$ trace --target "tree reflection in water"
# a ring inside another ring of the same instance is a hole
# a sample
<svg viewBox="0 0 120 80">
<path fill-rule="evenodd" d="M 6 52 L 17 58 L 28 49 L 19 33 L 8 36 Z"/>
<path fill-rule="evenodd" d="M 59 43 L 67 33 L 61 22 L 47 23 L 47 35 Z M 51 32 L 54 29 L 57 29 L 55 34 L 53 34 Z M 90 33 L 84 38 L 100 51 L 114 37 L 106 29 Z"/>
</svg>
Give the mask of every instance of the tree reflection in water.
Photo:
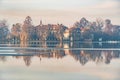
<svg viewBox="0 0 120 80">
<path fill-rule="evenodd" d="M 114 47 L 112 48 L 116 47 L 114 48 L 119 48 L 119 46 L 116 46 L 120 44 L 109 44 L 109 45 L 104 43 L 103 42 L 101 47 L 101 43 L 99 46 L 99 43 L 77 43 L 73 42 L 71 46 L 70 44 L 72 43 L 67 43 L 68 45 L 68 49 L 64 49 L 64 43 L 57 42 L 53 43 L 55 42 L 50 43 L 52 42 L 49 43 L 53 46 L 50 46 L 48 42 L 47 45 L 45 42 L 43 45 L 43 43 L 38 46 L 38 43 L 36 47 L 35 44 L 31 44 L 29 43 L 28 45 L 28 43 L 20 45 L 20 47 L 24 48 L 25 47 L 31 47 L 42 48 L 46 48 L 44 49 L 34 49 L 36 48 L 32 49 L 15 49 L 15 51 L 16 53 L 29 54 L 28 55 L 29 56 L 13 56 L 14 58 L 19 59 L 19 58 L 22 59 L 22 57 L 24 61 L 26 65 L 26 66 L 30 66 L 30 65 L 32 61 L 31 57 L 32 58 L 35 57 L 35 56 L 39 58 L 41 62 L 42 58 L 52 58 L 61 59 L 66 56 L 69 55 L 73 57 L 75 59 L 73 60 L 79 61 L 81 65 L 85 65 L 87 63 L 91 61 L 96 63 L 97 64 L 101 63 L 110 64 L 111 60 L 116 58 L 120 58 L 120 50 L 84 50 L 80 49 L 79 51 L 79 49 L 75 50 L 75 48 L 93 48 L 91 49 L 98 48 L 109 48 L 107 49 Z M 0 60 L 4 62 L 5 60 L 6 62 L 6 56 L 0 56 Z M 14 46 L 19 46 L 15 44 L 16 45 L 11 45 Z M 46 49 L 49 48 L 50 48 L 52 49 Z M 46 47 L 43 46 L 47 46 L 47 48 Z M 29 55 L 30 54 L 31 54 L 33 55 Z M 110 45 L 112 46 L 109 46 Z"/>
</svg>

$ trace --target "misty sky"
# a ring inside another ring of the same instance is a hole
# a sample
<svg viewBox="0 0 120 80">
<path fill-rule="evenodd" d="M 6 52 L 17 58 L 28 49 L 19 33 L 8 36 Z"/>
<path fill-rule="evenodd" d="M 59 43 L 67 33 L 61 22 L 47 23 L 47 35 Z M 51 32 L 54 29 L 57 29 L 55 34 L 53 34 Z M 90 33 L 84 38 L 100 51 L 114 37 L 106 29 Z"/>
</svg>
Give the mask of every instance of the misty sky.
<svg viewBox="0 0 120 80">
<path fill-rule="evenodd" d="M 85 17 L 89 20 L 94 21 L 97 19 L 95 18 L 110 19 L 111 19 L 113 24 L 119 24 L 120 26 L 119 20 L 120 22 L 120 0 L 0 0 L 0 20 L 3 19 L 7 19 L 10 25 L 11 24 L 19 22 L 22 23 L 24 21 L 25 17 L 29 15 L 30 16 L 32 17 L 33 23 L 36 25 L 40 23 L 38 22 L 42 19 L 44 24 L 51 23 L 55 24 L 58 23 L 62 23 L 68 26 L 72 26 L 73 25 L 75 21 L 79 21 L 81 19 L 79 18 Z"/>
</svg>

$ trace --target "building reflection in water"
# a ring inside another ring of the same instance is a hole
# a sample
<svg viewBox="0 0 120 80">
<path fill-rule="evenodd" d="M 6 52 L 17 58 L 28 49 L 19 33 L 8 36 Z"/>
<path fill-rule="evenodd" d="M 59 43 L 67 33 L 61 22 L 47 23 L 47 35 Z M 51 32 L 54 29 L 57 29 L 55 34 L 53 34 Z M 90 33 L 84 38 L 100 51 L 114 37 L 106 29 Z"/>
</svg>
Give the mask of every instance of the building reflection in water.
<svg viewBox="0 0 120 80">
<path fill-rule="evenodd" d="M 79 61 L 81 65 L 85 65 L 87 63 L 91 61 L 97 64 L 101 63 L 110 64 L 111 60 L 116 58 L 120 58 L 120 50 L 81 50 L 83 49 L 78 50 L 70 49 L 72 48 L 109 48 L 113 47 L 117 48 L 120 46 L 116 46 L 120 44 L 109 44 L 109 45 L 104 43 L 104 44 L 103 43 L 101 47 L 101 44 L 97 43 L 74 43 L 76 42 L 71 43 L 67 43 L 53 42 L 48 42 L 43 44 L 43 43 L 38 44 L 37 42 L 37 44 L 33 43 L 34 44 L 30 43 L 22 44 L 21 42 L 20 47 L 35 47 L 39 48 L 37 47 L 47 48 L 45 49 L 35 49 L 35 48 L 33 49 L 15 49 L 16 54 L 17 53 L 27 54 L 31 54 L 33 55 L 23 56 L 13 56 L 13 58 L 19 59 L 19 58 L 24 60 L 24 61 L 27 66 L 31 66 L 30 65 L 32 61 L 32 59 L 31 58 L 36 56 L 37 57 L 40 59 L 41 62 L 42 58 L 52 58 L 61 59 L 66 56 L 69 55 L 75 59 L 73 60 Z M 0 56 L 0 60 L 2 61 L 6 61 L 6 56 Z M 15 45 L 12 46 L 19 46 L 15 44 Z M 48 48 L 53 48 L 51 49 L 47 49 Z M 104 45 L 104 47 L 102 46 Z M 109 46 L 106 46 L 107 45 Z"/>
</svg>

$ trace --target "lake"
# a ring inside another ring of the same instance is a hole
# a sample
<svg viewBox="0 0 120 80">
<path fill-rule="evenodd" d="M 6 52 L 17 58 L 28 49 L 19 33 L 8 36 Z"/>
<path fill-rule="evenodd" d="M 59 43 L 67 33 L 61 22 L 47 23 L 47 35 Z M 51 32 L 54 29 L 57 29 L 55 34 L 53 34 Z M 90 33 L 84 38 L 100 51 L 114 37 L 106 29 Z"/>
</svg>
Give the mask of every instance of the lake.
<svg viewBox="0 0 120 80">
<path fill-rule="evenodd" d="M 30 42 L 32 43 L 20 44 L 14 44 L 8 43 L 0 44 L 0 80 L 120 80 L 120 75 L 119 77 L 120 71 L 120 43 L 112 42 L 108 43 L 104 42 L 59 42 L 47 42 L 43 44 L 39 42 Z"/>
</svg>

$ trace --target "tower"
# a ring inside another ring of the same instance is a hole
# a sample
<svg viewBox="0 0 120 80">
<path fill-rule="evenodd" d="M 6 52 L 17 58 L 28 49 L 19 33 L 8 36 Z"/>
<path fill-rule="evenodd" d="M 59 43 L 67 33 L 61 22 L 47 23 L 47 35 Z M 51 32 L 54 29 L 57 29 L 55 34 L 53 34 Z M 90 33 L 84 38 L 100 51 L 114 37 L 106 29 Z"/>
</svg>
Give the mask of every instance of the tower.
<svg viewBox="0 0 120 80">
<path fill-rule="evenodd" d="M 42 20 L 40 20 L 40 26 L 44 25 L 42 24 Z"/>
</svg>

